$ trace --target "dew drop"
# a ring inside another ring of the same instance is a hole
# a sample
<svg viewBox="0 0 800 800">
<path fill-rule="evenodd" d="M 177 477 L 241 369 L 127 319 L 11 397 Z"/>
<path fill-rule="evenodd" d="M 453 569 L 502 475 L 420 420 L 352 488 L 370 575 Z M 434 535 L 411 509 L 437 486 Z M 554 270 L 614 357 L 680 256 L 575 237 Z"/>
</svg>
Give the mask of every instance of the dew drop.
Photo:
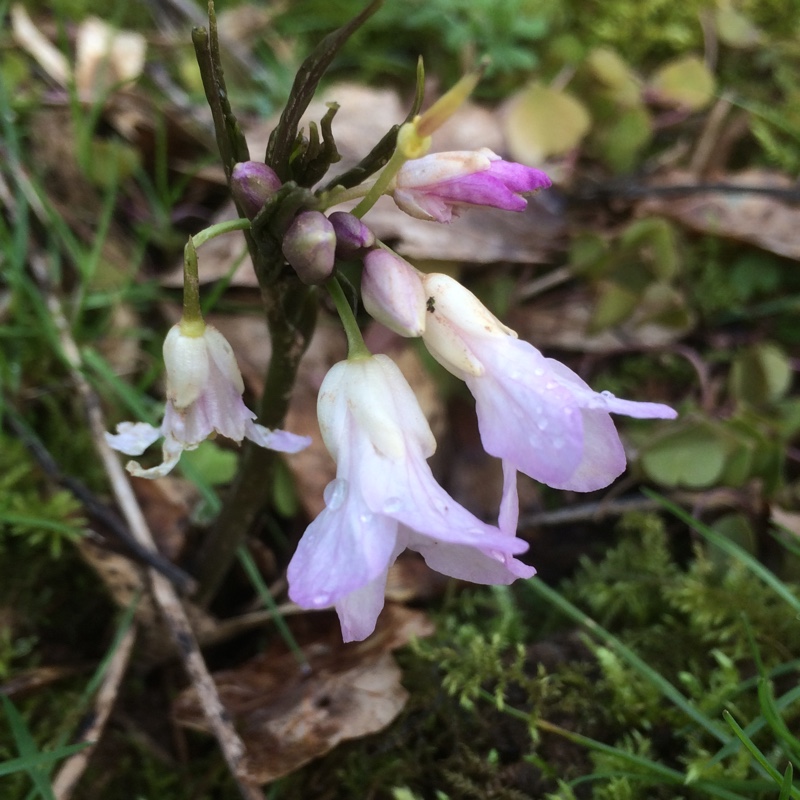
<svg viewBox="0 0 800 800">
<path fill-rule="evenodd" d="M 546 430 L 548 426 L 548 422 L 547 420 L 542 418 L 537 421 L 537 427 L 542 431 Z"/>
<path fill-rule="evenodd" d="M 316 607 L 321 607 L 325 606 L 330 605 L 330 596 L 327 594 L 317 594 L 312 599 L 312 604 Z"/>
<path fill-rule="evenodd" d="M 362 523 L 366 524 L 370 522 L 373 518 L 374 514 L 366 512 L 359 515 L 359 519 Z"/>
<path fill-rule="evenodd" d="M 602 397 L 607 398 L 614 398 L 615 396 L 613 393 L 607 390 L 605 390 L 600 393 Z"/>
<path fill-rule="evenodd" d="M 398 497 L 390 497 L 383 503 L 382 512 L 389 515 L 397 513 L 403 509 L 404 505 L 403 501 Z"/>
<path fill-rule="evenodd" d="M 543 369 L 541 368 L 535 368 L 533 372 L 534 376 L 539 377 L 543 376 L 545 373 Z"/>
<path fill-rule="evenodd" d="M 512 380 L 516 381 L 520 379 L 521 377 L 521 373 L 516 370 L 512 370 L 508 375 L 508 377 Z"/>
<path fill-rule="evenodd" d="M 556 382 L 552 381 L 548 381 L 545 385 L 545 389 L 550 390 L 551 390 L 557 387 L 557 386 Z"/>
<path fill-rule="evenodd" d="M 335 510 L 341 507 L 347 497 L 348 491 L 348 484 L 346 480 L 342 479 L 334 479 L 325 488 L 323 495 L 326 506 L 331 510 Z"/>
</svg>

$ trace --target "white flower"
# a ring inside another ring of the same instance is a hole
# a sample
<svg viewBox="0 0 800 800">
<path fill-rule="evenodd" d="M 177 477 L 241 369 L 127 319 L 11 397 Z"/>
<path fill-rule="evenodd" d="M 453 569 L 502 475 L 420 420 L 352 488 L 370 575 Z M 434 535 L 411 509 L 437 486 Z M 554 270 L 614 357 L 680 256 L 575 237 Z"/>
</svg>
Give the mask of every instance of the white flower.
<svg viewBox="0 0 800 800">
<path fill-rule="evenodd" d="M 512 557 L 528 548 L 527 543 L 516 537 L 516 473 L 511 469 L 507 474 L 499 528 L 480 521 L 445 492 L 435 480 L 426 461 L 435 451 L 435 441 L 412 390 L 393 361 L 384 355 L 339 362 L 327 374 L 319 393 L 318 412 L 323 439 L 337 463 L 336 479 L 325 490 L 326 509 L 308 527 L 288 568 L 289 597 L 304 608 L 335 607 L 340 617 L 344 641 L 363 640 L 373 631 L 384 600 L 384 590 L 389 567 L 406 547 L 420 552 L 430 567 L 453 577 L 488 584 L 509 584 L 518 577 L 531 577 L 535 570 Z"/>
<path fill-rule="evenodd" d="M 154 478 L 165 476 L 176 465 L 183 451 L 195 449 L 214 432 L 238 442 L 248 438 L 263 447 L 283 452 L 297 452 L 310 444 L 311 439 L 280 430 L 272 431 L 253 422 L 257 415 L 247 408 L 242 399 L 244 384 L 231 346 L 221 333 L 211 326 L 204 326 L 200 335 L 186 335 L 177 323 L 168 333 L 163 348 L 167 380 L 167 402 L 163 422 L 159 428 L 140 422 L 125 422 L 118 424 L 116 435 L 106 433 L 106 438 L 111 447 L 128 455 L 140 455 L 159 438 L 163 436 L 163 464 L 145 470 L 134 460 L 125 465 L 130 473 L 137 477 Z"/>
</svg>

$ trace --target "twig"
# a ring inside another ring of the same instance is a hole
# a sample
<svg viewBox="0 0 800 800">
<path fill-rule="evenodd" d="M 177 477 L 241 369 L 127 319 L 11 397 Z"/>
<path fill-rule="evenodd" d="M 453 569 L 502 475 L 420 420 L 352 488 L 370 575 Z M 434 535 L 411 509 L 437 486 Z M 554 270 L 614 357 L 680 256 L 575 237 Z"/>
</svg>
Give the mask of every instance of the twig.
<svg viewBox="0 0 800 800">
<path fill-rule="evenodd" d="M 751 194 L 762 195 L 794 203 L 800 202 L 800 186 L 786 187 L 718 182 L 701 182 L 690 184 L 652 185 L 625 181 L 608 183 L 603 186 L 587 187 L 574 193 L 573 199 L 584 202 L 607 198 L 616 198 L 635 199 L 645 197 L 679 197 L 700 194 Z"/>
<path fill-rule="evenodd" d="M 519 522 L 520 527 L 553 527 L 581 522 L 596 522 L 609 517 L 617 517 L 632 511 L 655 511 L 663 509 L 663 504 L 650 498 L 638 496 L 580 504 L 552 511 L 521 514 Z M 689 507 L 701 506 L 705 509 L 729 506 L 735 500 L 730 489 L 720 489 L 703 493 L 679 492 L 670 495 L 670 499 L 677 504 Z"/>
<path fill-rule="evenodd" d="M 244 800 L 263 800 L 263 793 L 247 773 L 245 746 L 235 730 L 221 702 L 215 685 L 207 668 L 183 606 L 169 581 L 150 567 L 148 573 L 153 595 L 180 653 L 182 661 L 200 702 L 207 720 Z M 146 549 L 156 553 L 155 544 L 126 472 L 105 439 L 107 425 L 97 396 L 81 372 L 81 356 L 58 298 L 48 289 L 47 272 L 40 259 L 33 257 L 30 263 L 45 294 L 49 311 L 58 330 L 63 357 L 69 366 L 72 378 L 84 404 L 93 441 L 107 473 L 116 500 L 134 538 Z"/>
<path fill-rule="evenodd" d="M 159 572 L 171 581 L 183 594 L 190 594 L 196 590 L 196 582 L 191 576 L 158 553 L 146 548 L 134 538 L 125 524 L 113 510 L 97 499 L 91 491 L 78 479 L 63 474 L 55 460 L 34 432 L 30 430 L 12 404 L 6 399 L 4 406 L 5 420 L 28 450 L 48 477 L 55 483 L 67 489 L 78 499 L 89 516 L 109 529 L 130 552 L 133 556 Z"/>
<path fill-rule="evenodd" d="M 122 637 L 109 663 L 97 695 L 94 709 L 89 724 L 81 733 L 81 740 L 92 743 L 73 755 L 63 763 L 54 780 L 52 786 L 56 800 L 68 800 L 86 768 L 91 755 L 100 739 L 117 696 L 119 688 L 128 666 L 136 637 L 136 627 L 131 625 Z"/>
</svg>

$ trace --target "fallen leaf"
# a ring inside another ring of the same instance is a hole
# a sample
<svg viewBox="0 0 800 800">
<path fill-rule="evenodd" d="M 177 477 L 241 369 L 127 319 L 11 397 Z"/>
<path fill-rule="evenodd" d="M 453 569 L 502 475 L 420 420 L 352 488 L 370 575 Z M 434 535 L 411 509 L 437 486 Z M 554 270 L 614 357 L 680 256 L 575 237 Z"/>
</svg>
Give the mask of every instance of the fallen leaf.
<svg viewBox="0 0 800 800">
<path fill-rule="evenodd" d="M 57 83 L 63 86 L 67 84 L 70 74 L 69 63 L 67 59 L 36 26 L 22 4 L 15 4 L 11 9 L 10 16 L 13 37 L 17 44 L 34 58 L 43 70 Z"/>
<path fill-rule="evenodd" d="M 140 77 L 144 67 L 147 47 L 145 38 L 139 33 L 118 30 L 97 17 L 89 17 L 80 23 L 76 37 L 75 83 L 79 98 L 85 102 L 103 101 L 111 90 Z"/>
<path fill-rule="evenodd" d="M 678 221 L 692 230 L 750 243 L 781 256 L 800 261 L 800 240 L 796 234 L 800 224 L 800 206 L 770 195 L 747 192 L 710 191 L 674 197 L 650 197 L 639 203 L 637 210 L 640 215 L 662 215 Z M 794 189 L 797 185 L 783 174 L 764 170 L 750 170 L 739 173 L 725 174 L 718 182 L 731 185 L 760 187 L 766 189 Z M 696 178 L 692 173 L 676 170 L 654 181 L 653 186 L 688 185 L 696 184 Z"/>
<path fill-rule="evenodd" d="M 339 623 L 332 614 L 312 614 L 292 621 L 299 642 L 310 664 L 311 672 L 305 673 L 283 643 L 276 641 L 272 648 L 235 669 L 213 674 L 221 698 L 247 748 L 247 771 L 256 782 L 266 783 L 288 774 L 329 751 L 342 741 L 362 737 L 383 729 L 397 717 L 407 700 L 407 693 L 401 683 L 402 673 L 390 653 L 414 637 L 430 635 L 434 629 L 424 613 L 389 604 L 383 611 L 374 635 L 362 643 L 342 644 Z M 182 726 L 209 732 L 194 689 L 188 688 L 173 703 L 173 718 Z"/>
</svg>

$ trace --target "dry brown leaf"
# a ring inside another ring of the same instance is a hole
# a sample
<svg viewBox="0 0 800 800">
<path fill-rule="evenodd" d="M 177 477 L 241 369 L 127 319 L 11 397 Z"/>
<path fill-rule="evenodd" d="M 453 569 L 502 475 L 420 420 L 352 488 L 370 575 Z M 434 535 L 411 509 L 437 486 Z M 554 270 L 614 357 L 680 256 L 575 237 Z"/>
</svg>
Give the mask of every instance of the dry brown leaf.
<svg viewBox="0 0 800 800">
<path fill-rule="evenodd" d="M 20 4 L 15 4 L 11 9 L 10 16 L 13 36 L 17 44 L 32 56 L 40 66 L 54 81 L 63 86 L 68 83 L 70 72 L 69 63 L 67 59 L 36 26 L 24 7 Z"/>
<path fill-rule="evenodd" d="M 781 256 L 800 260 L 800 240 L 796 234 L 800 223 L 800 206 L 765 194 L 718 192 L 711 191 L 678 197 L 650 197 L 638 204 L 639 215 L 660 215 L 675 219 L 693 230 L 750 243 Z M 720 176 L 719 183 L 781 189 L 795 188 L 796 184 L 783 174 L 764 170 L 748 170 L 748 171 Z M 697 182 L 691 173 L 675 170 L 652 184 L 658 186 L 689 185 Z"/>
<path fill-rule="evenodd" d="M 375 733 L 390 724 L 402 710 L 408 694 L 401 684 L 401 672 L 389 651 L 404 645 L 414 636 L 427 636 L 433 632 L 432 624 L 423 613 L 390 604 L 382 612 L 375 634 L 363 643 L 342 644 L 338 622 L 332 614 L 310 615 L 304 620 L 292 621 L 299 627 L 306 623 L 306 631 L 298 631 L 297 636 L 312 669 L 311 674 L 304 674 L 291 652 L 281 643 L 237 668 L 213 675 L 221 698 L 248 750 L 248 772 L 258 782 L 267 783 L 289 773 L 329 751 L 342 741 Z M 205 719 L 193 689 L 188 689 L 177 698 L 173 706 L 173 716 L 180 725 L 207 732 Z"/>
<path fill-rule="evenodd" d="M 80 23 L 76 37 L 75 85 L 79 96 L 84 102 L 94 102 L 104 99 L 109 91 L 121 84 L 135 80 L 140 76 L 144 68 L 147 46 L 146 40 L 141 34 L 130 31 L 120 31 L 97 17 L 89 17 Z"/>
</svg>

